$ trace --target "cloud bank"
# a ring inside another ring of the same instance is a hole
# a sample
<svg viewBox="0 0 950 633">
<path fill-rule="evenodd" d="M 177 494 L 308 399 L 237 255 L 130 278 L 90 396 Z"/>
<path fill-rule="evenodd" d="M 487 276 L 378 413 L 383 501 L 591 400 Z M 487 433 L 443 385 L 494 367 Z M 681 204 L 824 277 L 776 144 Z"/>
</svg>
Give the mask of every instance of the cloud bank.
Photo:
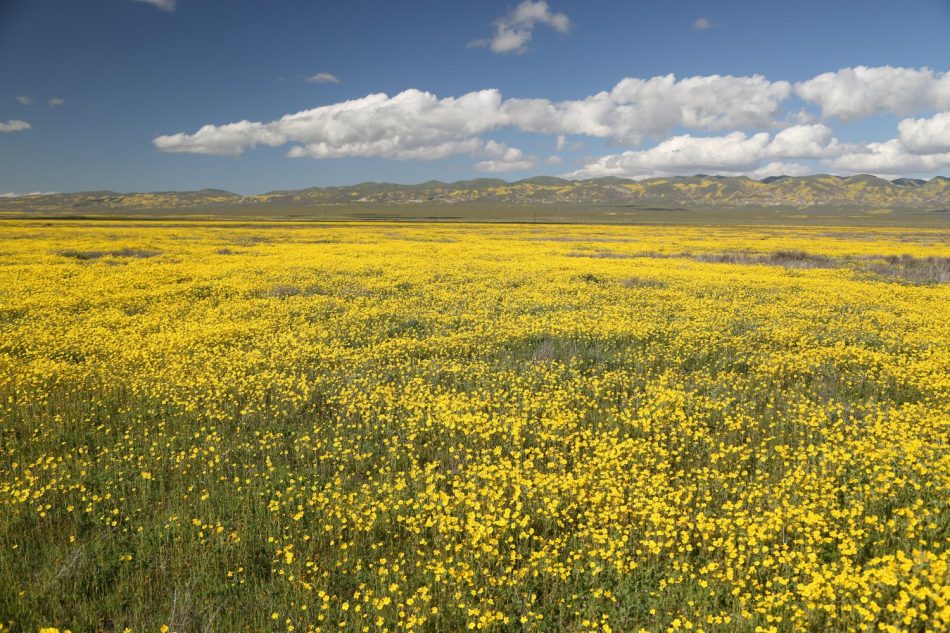
<svg viewBox="0 0 950 633">
<path fill-rule="evenodd" d="M 647 80 L 625 79 L 610 90 L 581 100 L 556 102 L 545 99 L 503 99 L 499 91 L 491 89 L 472 92 L 458 97 L 441 98 L 412 88 L 391 97 L 382 93 L 290 114 L 270 123 L 244 121 L 223 125 L 205 125 L 196 132 L 160 136 L 153 141 L 161 151 L 235 155 L 258 145 L 296 144 L 287 154 L 292 157 L 380 156 L 390 158 L 441 158 L 452 153 L 467 153 L 481 134 L 504 128 L 547 134 L 592 136 L 630 144 L 639 144 L 645 137 L 665 134 L 678 126 L 712 130 L 741 126 L 768 127 L 792 87 L 786 82 L 771 83 L 761 77 L 694 77 L 677 81 L 672 74 Z"/>
<path fill-rule="evenodd" d="M 795 160 L 817 161 L 826 169 L 880 173 L 931 172 L 950 164 L 950 75 L 926 69 L 860 66 L 822 74 L 803 82 L 774 81 L 759 75 L 625 78 L 608 90 L 574 100 L 507 98 L 495 89 L 478 90 L 455 97 L 442 97 L 412 88 L 391 96 L 379 93 L 292 113 L 270 122 L 241 121 L 159 136 L 152 141 L 160 151 L 235 156 L 259 146 L 287 147 L 286 155 L 293 158 L 379 157 L 400 160 L 433 160 L 458 155 L 473 156 L 477 170 L 489 172 L 529 170 L 539 163 L 535 157 L 486 137 L 505 130 L 548 135 L 558 151 L 577 147 L 570 137 L 591 137 L 628 150 L 590 159 L 570 175 L 618 175 L 635 177 L 695 172 L 763 174 L 784 168 L 789 175 L 809 169 Z M 905 115 L 933 114 L 900 120 L 895 138 L 861 144 L 840 143 L 829 124 L 883 113 Z M 816 110 L 788 108 L 794 101 Z M 537 15 L 550 15 L 547 5 L 537 10 Z M 523 3 L 507 17 L 516 16 L 521 6 L 545 3 Z M 653 148 L 639 148 L 648 141 L 659 142 Z M 512 24 L 522 24 L 526 18 L 512 18 Z"/>
<path fill-rule="evenodd" d="M 744 132 L 733 132 L 722 136 L 696 137 L 689 135 L 674 136 L 647 150 L 625 152 L 604 157 L 571 174 L 572 178 L 585 178 L 616 175 L 621 176 L 643 177 L 710 172 L 720 174 L 740 174 L 757 172 L 764 163 L 770 174 L 779 166 L 789 170 L 798 170 L 793 164 L 776 162 L 777 159 L 800 158 L 814 158 L 825 155 L 837 144 L 830 129 L 822 124 L 790 127 L 773 135 L 763 131 L 748 137 Z"/>
</svg>

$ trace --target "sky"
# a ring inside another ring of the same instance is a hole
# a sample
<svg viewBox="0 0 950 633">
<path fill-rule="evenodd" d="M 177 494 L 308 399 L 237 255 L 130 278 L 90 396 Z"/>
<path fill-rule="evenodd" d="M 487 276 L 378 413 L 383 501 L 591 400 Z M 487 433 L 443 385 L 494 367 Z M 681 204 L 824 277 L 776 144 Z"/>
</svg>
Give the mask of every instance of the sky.
<svg viewBox="0 0 950 633">
<path fill-rule="evenodd" d="M 950 175 L 950 0 L 799 0 L 795 2 L 656 0 L 409 0 L 393 1 L 233 0 L 0 0 L 0 195 L 98 190 L 153 191 L 219 188 L 242 194 L 373 181 L 407 183 L 489 177 L 513 180 L 544 174 L 575 178 L 715 174 L 751 176 L 870 173 L 886 177 Z"/>
</svg>

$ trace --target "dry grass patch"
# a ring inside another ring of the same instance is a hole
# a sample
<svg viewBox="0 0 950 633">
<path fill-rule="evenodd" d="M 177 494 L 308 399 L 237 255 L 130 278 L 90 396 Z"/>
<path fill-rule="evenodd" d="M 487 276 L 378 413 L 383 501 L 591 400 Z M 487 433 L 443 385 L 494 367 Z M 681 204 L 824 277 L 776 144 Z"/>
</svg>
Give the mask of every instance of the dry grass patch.
<svg viewBox="0 0 950 633">
<path fill-rule="evenodd" d="M 761 254 L 741 252 L 709 253 L 704 253 L 693 255 L 684 255 L 697 261 L 711 263 L 748 264 L 754 264 L 775 265 L 793 268 L 830 268 L 841 267 L 834 260 L 826 256 L 810 254 L 800 250 L 783 250 L 767 254 Z"/>
<path fill-rule="evenodd" d="M 158 250 L 131 248 L 130 247 L 114 250 L 101 250 L 83 251 L 71 249 L 59 251 L 60 255 L 66 257 L 84 261 L 99 259 L 107 257 L 124 258 L 132 258 L 141 259 L 154 257 L 162 254 Z"/>
<path fill-rule="evenodd" d="M 899 279 L 915 283 L 950 283 L 950 257 L 932 257 L 919 258 L 907 255 L 889 256 L 866 262 L 863 268 L 868 271 L 881 276 Z"/>
<path fill-rule="evenodd" d="M 627 288 L 664 288 L 667 284 L 663 281 L 651 279 L 647 279 L 635 276 L 631 276 L 621 281 L 621 285 Z"/>
</svg>

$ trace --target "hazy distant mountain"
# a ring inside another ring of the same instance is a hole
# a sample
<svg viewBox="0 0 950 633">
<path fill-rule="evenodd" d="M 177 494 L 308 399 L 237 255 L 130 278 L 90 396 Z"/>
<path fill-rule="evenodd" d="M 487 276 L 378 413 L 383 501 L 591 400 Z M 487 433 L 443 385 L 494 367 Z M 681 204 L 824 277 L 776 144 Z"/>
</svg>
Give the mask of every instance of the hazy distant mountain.
<svg viewBox="0 0 950 633">
<path fill-rule="evenodd" d="M 515 182 L 487 178 L 453 182 L 429 181 L 415 186 L 369 182 L 356 185 L 270 192 L 248 197 L 216 189 L 182 192 L 120 193 L 105 191 L 36 195 L 0 199 L 0 213 L 76 214 L 168 212 L 177 213 L 217 213 L 233 210 L 288 214 L 338 207 L 374 209 L 411 206 L 430 207 L 476 207 L 529 206 L 595 209 L 715 209 L 836 210 L 851 209 L 926 212 L 950 211 L 950 179 L 940 176 L 927 181 L 905 178 L 890 181 L 868 175 L 845 177 L 818 175 L 802 177 L 775 176 L 756 181 L 748 177 L 697 176 L 656 178 L 638 181 L 614 177 L 572 181 L 554 177 L 537 177 Z"/>
</svg>

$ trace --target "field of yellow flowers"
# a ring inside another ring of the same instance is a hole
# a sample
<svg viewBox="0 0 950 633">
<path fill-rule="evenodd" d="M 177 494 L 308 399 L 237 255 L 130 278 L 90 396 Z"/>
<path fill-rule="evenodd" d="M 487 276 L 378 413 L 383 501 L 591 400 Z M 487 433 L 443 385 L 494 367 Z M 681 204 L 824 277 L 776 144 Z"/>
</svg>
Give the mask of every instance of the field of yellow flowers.
<svg viewBox="0 0 950 633">
<path fill-rule="evenodd" d="M 0 236 L 0 630 L 221 631 L 950 631 L 950 231 L 934 229 L 366 224 L 71 222 L 5 221 Z"/>
</svg>

